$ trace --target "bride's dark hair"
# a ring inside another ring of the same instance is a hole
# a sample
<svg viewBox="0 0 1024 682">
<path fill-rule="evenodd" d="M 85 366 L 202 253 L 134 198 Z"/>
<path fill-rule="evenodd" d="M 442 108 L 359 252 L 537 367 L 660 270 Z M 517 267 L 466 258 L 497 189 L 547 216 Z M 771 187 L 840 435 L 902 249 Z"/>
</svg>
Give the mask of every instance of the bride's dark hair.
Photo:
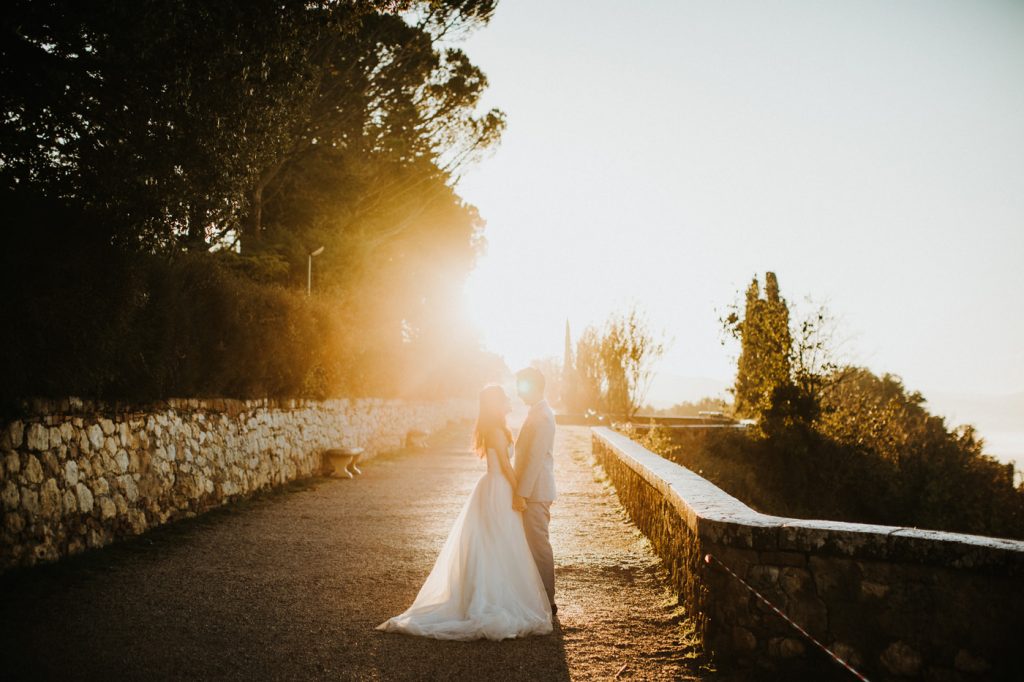
<svg viewBox="0 0 1024 682">
<path fill-rule="evenodd" d="M 512 434 L 506 423 L 503 408 L 508 399 L 503 389 L 497 385 L 488 385 L 479 394 L 479 410 L 474 432 L 473 448 L 481 458 L 486 455 L 487 445 L 487 436 L 500 429 L 506 436 L 508 442 L 512 442 Z"/>
</svg>

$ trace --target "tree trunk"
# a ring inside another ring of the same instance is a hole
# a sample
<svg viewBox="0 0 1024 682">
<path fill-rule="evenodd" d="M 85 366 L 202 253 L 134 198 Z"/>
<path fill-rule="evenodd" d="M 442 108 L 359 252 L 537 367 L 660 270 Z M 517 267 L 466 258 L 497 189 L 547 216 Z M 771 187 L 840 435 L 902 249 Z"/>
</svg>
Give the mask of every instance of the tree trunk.
<svg viewBox="0 0 1024 682">
<path fill-rule="evenodd" d="M 249 194 L 249 206 L 242 221 L 239 245 L 242 252 L 250 252 L 257 249 L 262 240 L 262 233 L 263 229 L 262 222 L 263 183 L 259 183 Z"/>
</svg>

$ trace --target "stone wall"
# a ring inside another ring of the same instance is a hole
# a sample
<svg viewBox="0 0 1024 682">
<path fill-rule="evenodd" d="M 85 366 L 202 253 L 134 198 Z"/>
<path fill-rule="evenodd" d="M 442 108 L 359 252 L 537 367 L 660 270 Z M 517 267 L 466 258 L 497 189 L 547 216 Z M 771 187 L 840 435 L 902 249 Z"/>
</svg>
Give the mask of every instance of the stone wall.
<svg viewBox="0 0 1024 682">
<path fill-rule="evenodd" d="M 737 573 L 819 641 L 874 680 L 905 679 L 946 680 L 1024 679 L 1024 661 L 1018 649 L 1024 627 L 1024 542 L 916 529 L 773 517 L 756 512 L 686 468 L 665 459 L 608 428 L 594 428 L 593 452 L 635 523 L 646 534 L 668 568 L 674 584 L 719 665 L 771 670 L 788 678 L 852 678 L 724 570 L 703 560 L 708 553 Z"/>
<path fill-rule="evenodd" d="M 4 516 L 0 532 L 0 571 L 75 554 L 183 517 L 188 517 L 266 488 L 319 473 L 323 448 L 355 445 L 366 449 L 366 457 L 400 446 L 408 429 L 431 430 L 471 415 L 472 405 L 462 400 L 443 403 L 408 403 L 378 400 L 286 401 L 178 400 L 142 407 L 110 406 L 74 400 L 34 401 L 26 405 L 23 418 L 0 425 L 0 507 Z"/>
</svg>

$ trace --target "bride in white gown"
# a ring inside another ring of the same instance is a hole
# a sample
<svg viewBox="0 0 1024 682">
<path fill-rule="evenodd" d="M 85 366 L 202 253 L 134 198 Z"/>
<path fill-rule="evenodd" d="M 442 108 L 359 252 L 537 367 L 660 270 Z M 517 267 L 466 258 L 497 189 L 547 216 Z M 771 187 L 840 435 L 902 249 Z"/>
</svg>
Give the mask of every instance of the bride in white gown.
<svg viewBox="0 0 1024 682">
<path fill-rule="evenodd" d="M 406 611 L 377 626 L 378 630 L 453 640 L 489 639 L 496 640 L 552 632 L 552 616 L 548 598 L 526 540 L 521 513 L 513 509 L 514 472 L 510 463 L 511 434 L 505 422 L 510 402 L 500 386 L 489 386 L 480 393 L 480 410 L 474 438 L 476 450 L 486 458 L 487 468 L 460 512 L 429 575 L 413 603 Z"/>
</svg>

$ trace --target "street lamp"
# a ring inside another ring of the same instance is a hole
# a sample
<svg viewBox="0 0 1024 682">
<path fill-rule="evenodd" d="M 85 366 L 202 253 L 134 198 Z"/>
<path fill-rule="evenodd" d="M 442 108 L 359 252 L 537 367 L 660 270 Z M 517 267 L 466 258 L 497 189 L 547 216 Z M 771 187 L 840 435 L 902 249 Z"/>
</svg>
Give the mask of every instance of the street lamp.
<svg viewBox="0 0 1024 682">
<path fill-rule="evenodd" d="M 312 261 L 313 257 L 322 254 L 324 250 L 325 246 L 321 246 L 313 251 L 308 253 L 307 282 L 307 296 L 311 296 L 312 266 Z"/>
</svg>

